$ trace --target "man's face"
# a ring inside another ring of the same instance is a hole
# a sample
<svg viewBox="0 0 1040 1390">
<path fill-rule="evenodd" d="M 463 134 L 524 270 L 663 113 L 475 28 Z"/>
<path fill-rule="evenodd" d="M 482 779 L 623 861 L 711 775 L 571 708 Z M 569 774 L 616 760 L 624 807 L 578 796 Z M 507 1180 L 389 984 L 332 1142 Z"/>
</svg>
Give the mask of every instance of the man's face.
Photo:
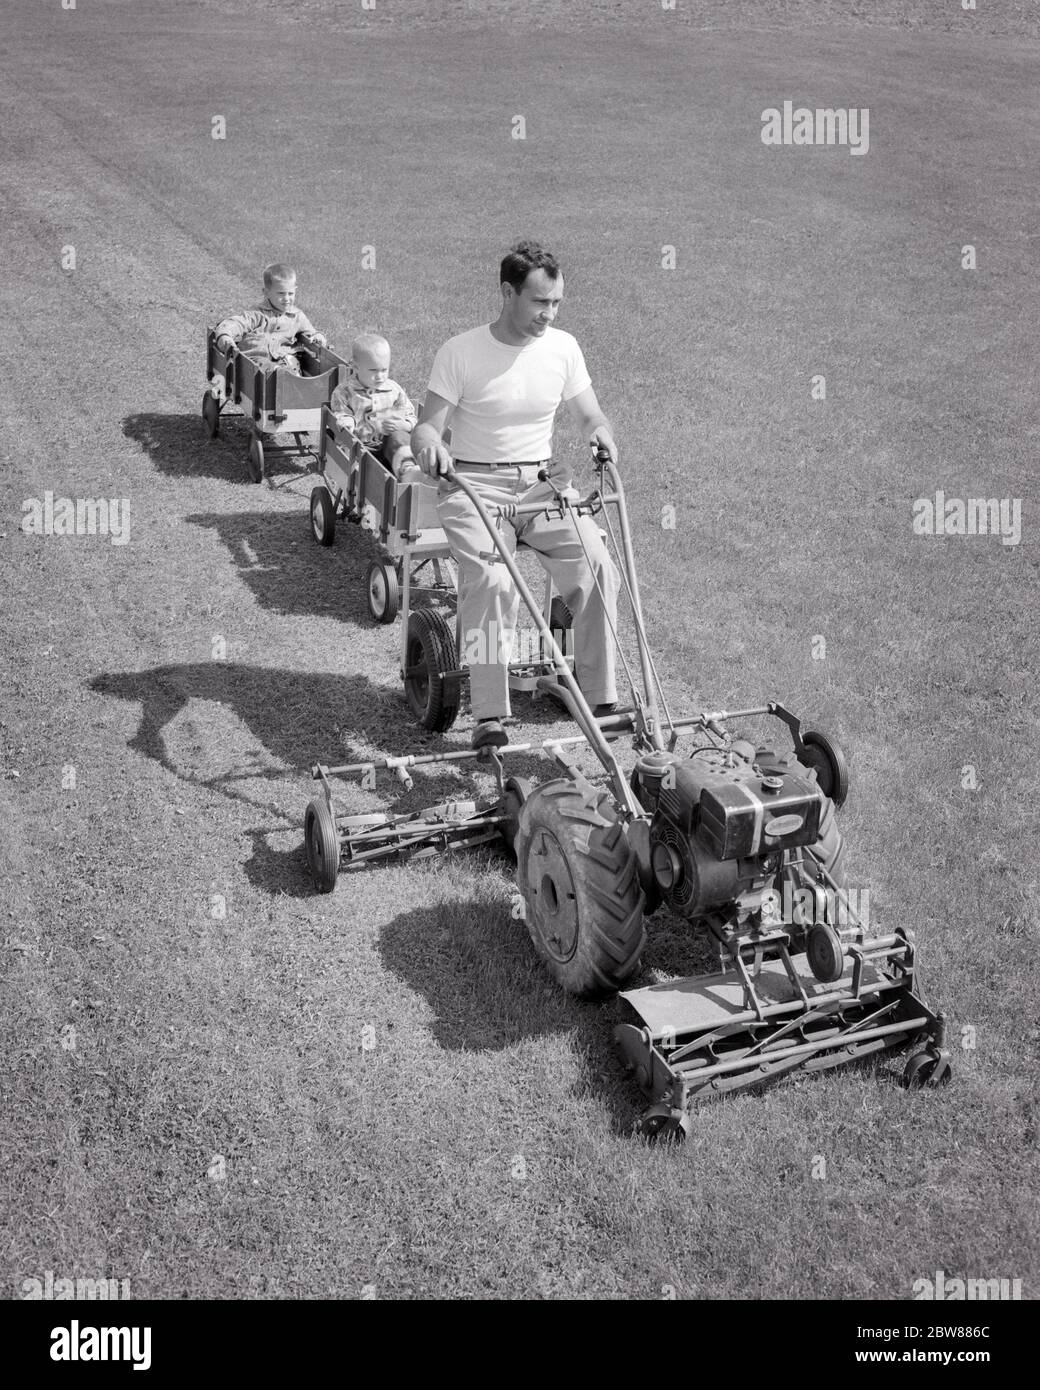
<svg viewBox="0 0 1040 1390">
<path fill-rule="evenodd" d="M 537 269 L 530 272 L 519 292 L 507 284 L 503 286 L 505 307 L 510 326 L 518 336 L 540 338 L 555 319 L 562 301 L 564 285 L 562 274 L 554 279 L 543 269 Z"/>
<path fill-rule="evenodd" d="M 356 374 L 363 385 L 370 389 L 384 385 L 389 376 L 390 360 L 390 352 L 388 344 L 378 348 L 370 348 L 358 353 L 354 362 Z"/>
<path fill-rule="evenodd" d="M 267 290 L 267 296 L 271 304 L 282 313 L 295 306 L 296 290 L 296 279 L 287 281 L 281 280 L 273 280 Z"/>
</svg>

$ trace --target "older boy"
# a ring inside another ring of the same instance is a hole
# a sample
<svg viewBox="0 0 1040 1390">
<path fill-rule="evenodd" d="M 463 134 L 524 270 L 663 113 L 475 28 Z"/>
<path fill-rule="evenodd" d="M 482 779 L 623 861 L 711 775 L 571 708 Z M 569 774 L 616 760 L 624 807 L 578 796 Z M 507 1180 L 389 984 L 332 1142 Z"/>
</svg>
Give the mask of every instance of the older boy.
<svg viewBox="0 0 1040 1390">
<path fill-rule="evenodd" d="M 310 335 L 321 346 L 327 345 L 327 339 L 315 330 L 308 317 L 296 306 L 297 278 L 295 269 L 283 263 L 272 263 L 263 269 L 264 299 L 253 310 L 221 320 L 216 329 L 216 344 L 224 350 L 236 343 L 242 352 L 257 362 L 270 362 L 297 375 L 302 375 L 301 363 L 294 349 L 300 334 Z"/>
</svg>

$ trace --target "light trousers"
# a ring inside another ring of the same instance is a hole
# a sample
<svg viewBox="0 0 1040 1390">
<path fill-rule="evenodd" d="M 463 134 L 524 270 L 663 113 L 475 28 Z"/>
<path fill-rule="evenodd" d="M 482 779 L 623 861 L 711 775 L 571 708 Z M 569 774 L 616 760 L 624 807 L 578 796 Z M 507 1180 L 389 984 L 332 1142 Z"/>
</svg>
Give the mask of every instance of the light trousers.
<svg viewBox="0 0 1040 1390">
<path fill-rule="evenodd" d="M 515 555 L 518 538 L 534 551 L 573 615 L 575 674 L 584 696 L 592 706 L 617 701 L 612 623 L 616 627 L 619 575 L 593 519 L 566 512 L 559 519 L 542 516 L 498 519 L 499 534 L 510 555 Z M 438 514 L 458 565 L 460 657 L 463 665 L 468 665 L 472 713 L 478 719 L 510 715 L 508 668 L 515 636 L 520 598 L 487 530 L 470 501 L 454 482 L 441 478 L 438 491 Z M 500 468 L 483 474 L 471 469 L 460 471 L 487 507 L 544 500 L 550 506 L 554 490 L 551 482 L 538 482 L 535 468 Z"/>
</svg>

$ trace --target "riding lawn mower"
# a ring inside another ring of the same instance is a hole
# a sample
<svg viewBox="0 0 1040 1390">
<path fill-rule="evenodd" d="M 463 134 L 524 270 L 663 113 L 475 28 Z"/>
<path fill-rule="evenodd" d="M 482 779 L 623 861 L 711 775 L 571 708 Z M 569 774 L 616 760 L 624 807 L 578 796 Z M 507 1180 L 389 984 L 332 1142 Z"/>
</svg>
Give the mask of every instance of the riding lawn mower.
<svg viewBox="0 0 1040 1390">
<path fill-rule="evenodd" d="M 773 700 L 756 707 L 673 718 L 647 642 L 622 483 L 607 455 L 596 454 L 597 484 L 586 497 L 486 507 L 462 474 L 453 475 L 488 529 L 493 557 L 505 565 L 550 654 L 556 675 L 539 677 L 539 688 L 563 704 L 580 733 L 535 744 L 397 756 L 364 763 L 311 768 L 323 791 L 307 808 L 304 841 L 316 889 L 331 892 L 340 872 L 502 840 L 515 856 L 526 924 L 538 954 L 561 987 L 582 1000 L 602 999 L 621 991 L 628 1017 L 614 1031 L 624 1059 L 650 1103 L 637 1128 L 648 1139 L 682 1139 L 695 1104 L 738 1090 L 756 1087 L 795 1070 L 816 1071 L 916 1042 L 901 1077 L 906 1088 L 943 1084 L 951 1075 L 942 1015 L 927 1007 L 918 989 L 913 936 L 905 927 L 872 939 L 848 892 L 837 812 L 848 794 L 848 765 L 838 745 Z M 641 681 L 637 681 L 615 629 L 613 634 L 631 689 L 630 705 L 597 720 L 515 559 L 500 541 L 496 521 L 540 514 L 594 517 L 603 528 L 620 571 L 634 631 Z M 410 767 L 478 759 L 494 772 L 498 795 L 489 801 L 450 801 L 410 815 L 347 815 L 338 809 L 332 779 L 390 771 L 411 787 Z M 646 941 L 645 920 L 662 906 L 715 940 L 721 961 L 719 972 L 633 987 Z M 765 715 L 786 729 L 792 748 L 783 752 L 742 736 L 733 725 Z M 509 757 L 538 752 L 562 774 L 538 785 L 506 773 Z M 458 669 L 423 671 L 457 702 Z M 579 748 L 593 751 L 603 772 L 592 778 L 574 760 Z M 636 757 L 626 774 L 614 750 L 625 739 Z"/>
</svg>

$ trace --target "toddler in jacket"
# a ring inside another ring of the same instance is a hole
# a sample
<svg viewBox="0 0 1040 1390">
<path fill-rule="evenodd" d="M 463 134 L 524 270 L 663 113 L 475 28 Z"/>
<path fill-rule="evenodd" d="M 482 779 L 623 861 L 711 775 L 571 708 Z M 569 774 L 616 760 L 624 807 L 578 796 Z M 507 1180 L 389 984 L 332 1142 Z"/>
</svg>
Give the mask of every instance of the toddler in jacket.
<svg viewBox="0 0 1040 1390">
<path fill-rule="evenodd" d="M 337 387 L 332 396 L 330 406 L 339 424 L 349 429 L 386 462 L 398 478 L 414 462 L 409 438 L 416 422 L 415 408 L 402 387 L 389 376 L 391 355 L 388 341 L 376 333 L 365 333 L 354 339 L 351 352 L 350 373 L 346 382 Z"/>
</svg>

